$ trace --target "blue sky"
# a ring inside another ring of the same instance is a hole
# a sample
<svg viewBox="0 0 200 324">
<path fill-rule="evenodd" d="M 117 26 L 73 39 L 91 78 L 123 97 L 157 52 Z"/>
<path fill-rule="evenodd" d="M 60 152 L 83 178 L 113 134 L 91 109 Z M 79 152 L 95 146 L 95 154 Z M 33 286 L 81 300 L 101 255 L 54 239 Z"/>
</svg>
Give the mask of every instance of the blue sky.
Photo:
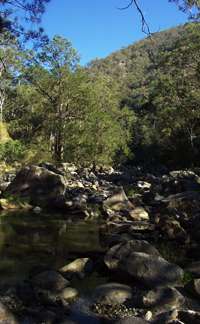
<svg viewBox="0 0 200 324">
<path fill-rule="evenodd" d="M 57 34 L 69 39 L 72 43 L 73 47 L 76 48 L 81 56 L 81 63 L 84 64 L 95 58 L 101 58 L 106 56 L 112 52 L 117 50 L 145 37 L 141 30 L 140 18 L 138 12 L 132 7 L 124 11 L 119 11 L 116 7 L 122 7 L 128 4 L 129 0 L 51 0 L 50 4 L 47 6 L 47 10 L 43 18 L 43 25 L 48 35 L 51 37 Z M 179 11 L 175 5 L 168 2 L 168 0 L 139 0 L 139 1 L 152 32 L 159 31 L 185 23 L 187 19 L 186 15 Z"/>
</svg>

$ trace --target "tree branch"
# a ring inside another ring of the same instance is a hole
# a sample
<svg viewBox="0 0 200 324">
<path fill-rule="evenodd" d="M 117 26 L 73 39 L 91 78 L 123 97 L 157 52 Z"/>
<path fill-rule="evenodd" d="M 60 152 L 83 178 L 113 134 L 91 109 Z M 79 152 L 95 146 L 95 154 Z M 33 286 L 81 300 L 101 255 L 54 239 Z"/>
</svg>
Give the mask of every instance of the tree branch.
<svg viewBox="0 0 200 324">
<path fill-rule="evenodd" d="M 137 1 L 138 0 L 130 0 L 129 4 L 128 5 L 124 7 L 118 8 L 120 10 L 126 10 L 132 6 L 132 5 L 136 5 L 135 6 L 140 15 L 142 24 L 142 32 L 149 36 L 151 36 L 151 32 L 148 24 L 145 18 L 141 8 L 140 7 Z"/>
</svg>

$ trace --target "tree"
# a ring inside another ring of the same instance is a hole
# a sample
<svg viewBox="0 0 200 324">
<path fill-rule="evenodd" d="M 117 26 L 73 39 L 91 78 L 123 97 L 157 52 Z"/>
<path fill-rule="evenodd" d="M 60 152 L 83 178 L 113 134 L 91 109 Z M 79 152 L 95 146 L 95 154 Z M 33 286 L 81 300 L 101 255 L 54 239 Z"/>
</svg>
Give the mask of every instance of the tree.
<svg viewBox="0 0 200 324">
<path fill-rule="evenodd" d="M 46 41 L 47 37 L 44 33 L 43 28 L 34 28 L 33 25 L 36 24 L 40 24 L 42 15 L 44 13 L 46 4 L 51 0 L 0 0 L 0 35 L 5 32 L 9 32 L 16 37 L 24 41 L 30 40 L 36 40 L 42 42 Z"/>
<path fill-rule="evenodd" d="M 21 72 L 21 79 L 20 83 L 16 88 L 15 104 L 13 104 L 7 117 L 12 128 L 12 133 L 15 138 L 23 140 L 26 143 L 37 143 L 38 140 L 51 151 L 54 160 L 59 161 L 63 159 L 80 163 L 112 163 L 115 159 L 115 155 L 117 151 L 128 152 L 128 142 L 130 135 L 129 131 L 132 118 L 132 114 L 126 109 L 121 110 L 119 106 L 119 95 L 118 88 L 114 82 L 108 77 L 99 75 L 94 77 L 89 74 L 87 70 L 83 69 L 78 66 L 78 56 L 76 51 L 72 47 L 69 41 L 60 37 L 56 36 L 41 48 L 37 53 L 30 51 L 25 56 L 25 67 Z"/>
<path fill-rule="evenodd" d="M 148 124 L 149 134 L 147 131 L 147 136 L 153 132 L 151 141 L 160 147 L 161 155 L 168 156 L 169 160 L 173 158 L 176 163 L 181 163 L 185 166 L 194 162 L 197 158 L 199 153 L 200 137 L 200 91 L 199 87 L 200 75 L 200 27 L 197 23 L 187 26 L 188 33 L 180 40 L 175 43 L 173 49 L 169 52 L 161 52 L 158 58 L 157 72 L 154 76 L 154 80 L 151 81 L 151 91 L 149 99 L 149 108 L 152 104 L 152 113 L 148 110 L 145 115 L 146 121 L 146 127 Z"/>
</svg>

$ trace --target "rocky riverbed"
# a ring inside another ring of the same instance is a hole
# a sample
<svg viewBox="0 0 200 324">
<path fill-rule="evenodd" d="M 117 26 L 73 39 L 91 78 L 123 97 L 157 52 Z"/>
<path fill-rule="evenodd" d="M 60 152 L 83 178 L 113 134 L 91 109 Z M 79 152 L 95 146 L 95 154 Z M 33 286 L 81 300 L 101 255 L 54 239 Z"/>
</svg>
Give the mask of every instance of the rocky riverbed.
<svg viewBox="0 0 200 324">
<path fill-rule="evenodd" d="M 0 203 L 1 209 L 0 240 L 1 255 L 0 272 L 0 323 L 72 323 L 187 323 L 200 323 L 200 234 L 200 169 L 147 173 L 139 168 L 117 171 L 111 168 L 78 168 L 73 164 L 64 163 L 59 166 L 43 163 L 44 164 L 24 167 L 14 176 L 3 178 L 0 185 L 1 193 Z M 11 260 L 15 255 L 21 267 L 15 268 L 17 280 L 5 279 L 9 271 L 10 263 L 2 265 L 4 258 Z M 38 255 L 31 266 L 27 267 L 29 256 Z M 81 231 L 73 232 L 72 228 L 80 229 L 82 225 L 85 234 L 81 236 Z"/>
</svg>

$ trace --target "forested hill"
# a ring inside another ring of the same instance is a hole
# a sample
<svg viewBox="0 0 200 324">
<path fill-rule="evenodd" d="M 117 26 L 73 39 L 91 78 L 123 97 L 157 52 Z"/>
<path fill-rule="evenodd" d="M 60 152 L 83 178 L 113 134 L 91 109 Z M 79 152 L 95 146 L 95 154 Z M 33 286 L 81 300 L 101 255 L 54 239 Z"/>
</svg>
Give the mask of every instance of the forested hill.
<svg viewBox="0 0 200 324">
<path fill-rule="evenodd" d="M 186 166 L 191 164 L 195 164 L 195 160 L 199 158 L 200 130 L 200 60 L 200 23 L 192 23 L 165 31 L 154 33 L 152 36 L 120 50 L 103 59 L 98 59 L 91 62 L 89 66 L 93 74 L 103 73 L 113 77 L 120 87 L 121 101 L 121 107 L 128 106 L 135 114 L 135 126 L 133 129 L 132 151 L 136 160 L 142 162 L 153 163 L 158 160 L 170 164 Z"/>
</svg>

